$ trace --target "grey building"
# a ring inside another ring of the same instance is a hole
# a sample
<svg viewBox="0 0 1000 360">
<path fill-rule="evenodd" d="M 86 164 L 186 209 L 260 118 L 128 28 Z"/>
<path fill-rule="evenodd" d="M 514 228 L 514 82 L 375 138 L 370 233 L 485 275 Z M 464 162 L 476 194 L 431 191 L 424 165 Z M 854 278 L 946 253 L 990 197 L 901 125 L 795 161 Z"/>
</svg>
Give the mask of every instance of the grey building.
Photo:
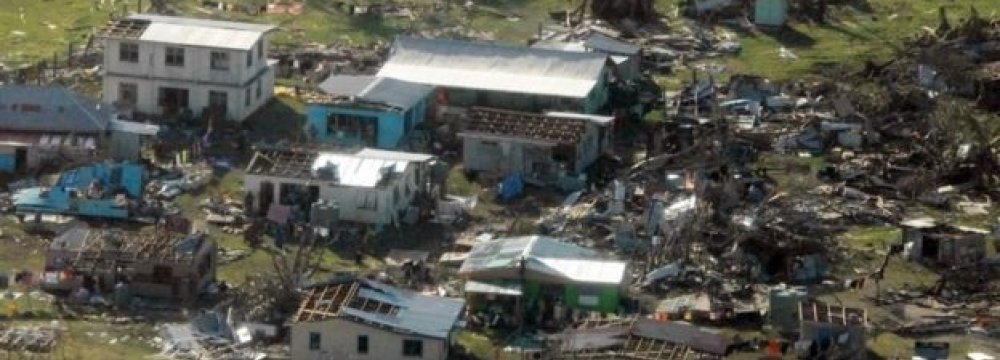
<svg viewBox="0 0 1000 360">
<path fill-rule="evenodd" d="M 570 113 L 552 112 L 538 114 L 483 108 L 473 108 L 468 112 L 463 131 L 458 132 L 463 141 L 463 162 L 467 170 L 490 172 L 504 176 L 517 173 L 522 175 L 526 181 L 540 185 L 554 184 L 563 176 L 580 174 L 611 146 L 612 117 Z"/>
<path fill-rule="evenodd" d="M 156 134 L 157 128 L 118 119 L 115 109 L 65 88 L 54 86 L 35 86 L 7 85 L 0 87 L 0 172 L 26 171 L 35 168 L 49 160 L 70 158 L 76 161 L 85 162 L 102 158 L 113 158 L 119 160 L 134 160 L 138 158 L 142 135 Z"/>
<path fill-rule="evenodd" d="M 269 25 L 140 14 L 126 17 L 112 22 L 98 33 L 104 44 L 103 102 L 143 113 L 159 115 L 177 113 L 187 109 L 197 116 L 208 110 L 215 118 L 241 121 L 266 103 L 273 95 L 274 70 L 266 57 L 268 43 L 265 35 L 276 28 Z"/>
</svg>

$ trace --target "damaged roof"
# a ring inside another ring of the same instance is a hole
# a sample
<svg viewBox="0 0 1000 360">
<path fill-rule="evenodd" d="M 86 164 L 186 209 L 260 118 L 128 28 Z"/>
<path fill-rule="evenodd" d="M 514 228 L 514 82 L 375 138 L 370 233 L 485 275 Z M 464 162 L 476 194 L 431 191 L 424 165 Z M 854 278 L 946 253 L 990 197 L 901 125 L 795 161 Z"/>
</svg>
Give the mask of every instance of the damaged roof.
<svg viewBox="0 0 1000 360">
<path fill-rule="evenodd" d="M 344 75 L 332 75 L 319 85 L 320 89 L 330 95 L 346 97 L 355 97 L 368 102 L 384 104 L 404 111 L 409 109 L 431 94 L 433 87 L 396 79 L 372 76 Z"/>
<path fill-rule="evenodd" d="M 106 131 L 115 112 L 111 107 L 102 105 L 97 101 L 80 95 L 64 87 L 48 86 L 0 85 L 0 130 L 8 131 L 97 133 Z"/>
<path fill-rule="evenodd" d="M 111 23 L 101 32 L 104 37 L 121 37 L 159 43 L 218 48 L 237 50 L 250 50 L 267 33 L 277 28 L 271 25 L 212 20 L 169 16 L 142 14 L 135 14 Z"/>
<path fill-rule="evenodd" d="M 376 187 L 396 174 L 404 172 L 411 163 L 429 161 L 435 157 L 432 155 L 400 152 L 365 148 L 355 152 L 340 152 L 290 149 L 277 149 L 257 151 L 245 171 L 249 174 L 293 178 L 314 178 L 334 181 L 343 186 L 364 187 Z"/>
<path fill-rule="evenodd" d="M 372 324 L 405 334 L 415 334 L 429 337 L 445 339 L 456 325 L 465 305 L 463 299 L 429 296 L 410 292 L 377 282 L 358 278 L 349 277 L 335 279 L 326 283 L 307 288 L 308 292 L 300 304 L 299 310 L 293 318 L 293 322 L 323 321 L 337 318 L 341 318 L 366 324 Z"/>
<path fill-rule="evenodd" d="M 465 127 L 459 136 L 484 135 L 508 138 L 533 140 L 548 144 L 567 144 L 574 145 L 580 142 L 586 131 L 586 123 L 591 122 L 601 126 L 609 124 L 613 119 L 612 117 L 560 112 L 548 112 L 544 114 L 539 114 L 478 107 L 473 107 L 470 112 Z"/>
<path fill-rule="evenodd" d="M 389 59 L 379 71 L 378 76 L 392 78 L 430 85 L 460 88 L 576 98 L 585 98 L 600 81 L 605 72 L 607 56 L 603 54 L 573 52 L 476 42 L 436 39 L 420 39 L 398 35 L 390 51 Z"/>
<path fill-rule="evenodd" d="M 642 318 L 636 321 L 631 331 L 634 335 L 646 338 L 661 340 L 669 343 L 682 344 L 687 346 L 694 350 L 705 353 L 716 355 L 726 355 L 730 343 L 729 339 L 718 333 L 712 332 L 697 326 L 689 324 L 677 322 L 660 322 L 655 320 Z"/>
<path fill-rule="evenodd" d="M 533 235 L 495 240 L 475 246 L 460 268 L 458 273 L 472 276 L 506 270 L 517 270 L 523 260 L 525 269 L 538 275 L 578 283 L 617 285 L 623 281 L 627 265 L 627 262 L 601 259 L 596 251 L 560 241 L 552 237 Z"/>
</svg>

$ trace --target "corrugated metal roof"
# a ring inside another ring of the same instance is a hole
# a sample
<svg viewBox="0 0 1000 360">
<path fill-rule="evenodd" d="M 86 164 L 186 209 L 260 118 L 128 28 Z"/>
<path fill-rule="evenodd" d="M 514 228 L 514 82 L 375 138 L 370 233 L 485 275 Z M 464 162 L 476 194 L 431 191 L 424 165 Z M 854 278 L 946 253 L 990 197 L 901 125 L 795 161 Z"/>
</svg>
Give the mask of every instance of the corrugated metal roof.
<svg viewBox="0 0 1000 360">
<path fill-rule="evenodd" d="M 420 101 L 428 97 L 433 90 L 433 87 L 401 80 L 389 78 L 378 78 L 362 91 L 361 97 L 369 101 L 383 103 L 403 109 L 408 109 L 412 107 Z"/>
<path fill-rule="evenodd" d="M 139 39 L 145 41 L 180 45 L 185 46 L 196 46 L 238 50 L 250 50 L 262 36 L 264 32 L 205 26 L 154 22 L 148 26 Z"/>
<path fill-rule="evenodd" d="M 320 89 L 331 95 L 349 97 L 356 97 L 369 102 L 388 105 L 405 111 L 411 108 L 421 100 L 429 96 L 434 87 L 396 79 L 371 76 L 343 75 L 332 75 L 319 85 Z"/>
<path fill-rule="evenodd" d="M 516 282 L 489 282 L 467 281 L 463 290 L 467 293 L 475 293 L 492 294 L 516 296 L 522 295 L 522 285 Z"/>
<path fill-rule="evenodd" d="M 475 246 L 461 267 L 458 273 L 467 274 L 491 270 L 516 268 L 521 259 L 525 259 L 525 269 L 579 283 L 606 284 L 620 284 L 624 276 L 627 263 L 621 261 L 598 259 L 599 254 L 594 250 L 563 242 L 551 237 L 534 235 L 495 240 Z"/>
<path fill-rule="evenodd" d="M 623 55 L 634 55 L 639 53 L 642 48 L 627 42 L 612 38 L 598 32 L 591 32 L 585 39 L 583 43 L 584 47 L 605 53 Z"/>
<path fill-rule="evenodd" d="M 335 177 L 340 185 L 362 187 L 375 187 L 388 175 L 404 172 L 410 163 L 426 161 L 434 157 L 430 155 L 405 153 L 372 149 L 364 149 L 354 154 L 323 152 L 319 153 L 310 170 L 315 176 L 321 169 L 326 168 L 335 170 Z"/>
<path fill-rule="evenodd" d="M 439 86 L 576 98 L 585 98 L 596 85 L 603 74 L 607 59 L 604 54 L 571 52 L 543 49 L 451 40 L 421 39 L 399 36 L 390 51 L 390 57 L 379 72 L 379 76 Z"/>
<path fill-rule="evenodd" d="M 729 339 L 718 333 L 712 332 L 694 325 L 677 322 L 660 322 L 655 320 L 642 318 L 636 321 L 632 329 L 634 335 L 652 339 L 657 339 L 670 343 L 687 345 L 692 349 L 696 351 L 717 355 L 726 355 L 730 343 Z"/>
<path fill-rule="evenodd" d="M 554 271 L 555 275 L 559 275 L 575 282 L 593 284 L 621 284 L 624 277 L 627 264 L 619 261 L 610 261 L 579 259 L 568 259 L 540 258 L 531 260 L 539 262 L 543 266 Z"/>
<path fill-rule="evenodd" d="M 331 95 L 348 97 L 351 96 L 359 96 L 364 90 L 375 81 L 376 77 L 368 75 L 332 75 L 318 85 L 321 90 Z"/>
<path fill-rule="evenodd" d="M 214 20 L 184 17 L 144 14 L 129 15 L 128 19 L 137 20 L 145 20 L 154 23 L 158 23 L 179 25 L 195 27 L 228 29 L 264 33 L 277 29 L 274 25 Z"/>
<path fill-rule="evenodd" d="M 98 101 L 81 96 L 63 87 L 47 86 L 0 85 L 0 130 L 13 131 L 31 131 L 89 133 L 98 133 L 106 130 L 115 112 L 110 106 L 101 105 Z"/>
<path fill-rule="evenodd" d="M 400 308 L 394 315 L 369 312 L 345 306 L 340 310 L 343 314 L 370 322 L 420 335 L 443 339 L 447 338 L 454 328 L 465 305 L 464 300 L 460 299 L 423 295 L 410 292 L 377 282 L 362 280 L 364 287 L 358 289 L 357 296 L 396 306 Z"/>
</svg>

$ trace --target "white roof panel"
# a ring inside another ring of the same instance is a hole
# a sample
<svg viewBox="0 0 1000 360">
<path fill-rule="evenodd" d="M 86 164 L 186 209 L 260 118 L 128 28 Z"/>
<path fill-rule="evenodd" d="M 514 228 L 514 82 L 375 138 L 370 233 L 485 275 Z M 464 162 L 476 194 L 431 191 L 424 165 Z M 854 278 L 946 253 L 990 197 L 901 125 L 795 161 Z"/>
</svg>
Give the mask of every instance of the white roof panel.
<svg viewBox="0 0 1000 360">
<path fill-rule="evenodd" d="M 574 119 L 588 121 L 601 125 L 610 124 L 615 118 L 611 116 L 596 115 L 590 114 L 585 114 L 565 112 L 550 111 L 545 113 L 545 116 L 549 117 L 569 119 Z"/>
<path fill-rule="evenodd" d="M 359 187 L 375 187 L 382 181 L 387 171 L 391 173 L 402 173 L 410 163 L 424 161 L 431 159 L 432 155 L 417 154 L 371 149 L 366 148 L 354 154 L 327 152 L 320 153 L 311 167 L 311 171 L 315 174 L 319 169 L 333 165 L 336 170 L 339 185 Z"/>
<path fill-rule="evenodd" d="M 438 86 L 575 98 L 586 98 L 604 74 L 607 56 L 602 54 L 573 52 L 462 41 L 422 39 L 397 36 L 388 60 L 379 72 L 378 76 Z"/>
<path fill-rule="evenodd" d="M 619 261 L 610 261 L 578 259 L 538 258 L 533 260 L 537 261 L 542 265 L 554 271 L 560 275 L 575 282 L 594 284 L 620 284 L 624 277 L 627 263 Z"/>
<path fill-rule="evenodd" d="M 155 22 L 149 25 L 140 37 L 142 41 L 165 43 L 187 46 L 198 46 L 239 50 L 249 50 L 263 36 L 263 32 L 255 31 L 182 24 L 163 23 Z"/>
<path fill-rule="evenodd" d="M 184 17 L 146 14 L 135 14 L 129 16 L 128 19 L 137 20 L 144 20 L 153 23 L 161 23 L 199 27 L 205 27 L 225 29 L 230 29 L 265 33 L 276 29 L 274 25 L 242 22 L 225 21 Z"/>
</svg>

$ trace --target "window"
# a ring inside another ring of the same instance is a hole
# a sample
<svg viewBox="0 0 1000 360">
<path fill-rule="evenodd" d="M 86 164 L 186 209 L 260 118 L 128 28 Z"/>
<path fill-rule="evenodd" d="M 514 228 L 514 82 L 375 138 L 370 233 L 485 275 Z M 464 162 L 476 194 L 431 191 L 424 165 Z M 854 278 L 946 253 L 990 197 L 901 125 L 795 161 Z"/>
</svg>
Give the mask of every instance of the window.
<svg viewBox="0 0 1000 360">
<path fill-rule="evenodd" d="M 406 339 L 408 340 L 403 340 L 403 356 L 412 357 L 422 357 L 422 340 L 410 340 Z"/>
<path fill-rule="evenodd" d="M 257 56 L 258 60 L 261 60 L 263 57 L 264 44 L 263 41 L 258 41 L 257 46 Z"/>
<path fill-rule="evenodd" d="M 167 47 L 165 55 L 165 65 L 169 66 L 182 67 L 184 66 L 184 49 L 176 47 Z"/>
<path fill-rule="evenodd" d="M 119 60 L 122 62 L 138 63 L 139 57 L 139 49 L 138 44 L 132 43 L 119 43 Z"/>
<path fill-rule="evenodd" d="M 171 284 L 173 279 L 172 272 L 172 267 L 158 265 L 153 267 L 153 271 L 152 275 L 154 283 L 161 284 Z"/>
<path fill-rule="evenodd" d="M 378 200 L 377 193 L 373 191 L 369 191 L 364 193 L 358 207 L 359 209 L 372 210 L 378 210 Z"/>
<path fill-rule="evenodd" d="M 368 354 L 369 350 L 369 339 L 367 335 L 359 335 L 357 339 L 357 353 L 360 354 Z"/>
<path fill-rule="evenodd" d="M 209 91 L 209 106 L 215 108 L 225 108 L 228 102 L 228 95 L 226 92 L 218 91 Z"/>
<path fill-rule="evenodd" d="M 118 89 L 118 101 L 123 104 L 127 104 L 132 105 L 136 104 L 137 96 L 137 84 L 133 83 L 120 83 Z"/>
<path fill-rule="evenodd" d="M 249 88 L 245 89 L 245 106 L 248 107 L 250 106 L 251 102 L 251 90 L 252 89 Z"/>
<path fill-rule="evenodd" d="M 256 98 L 259 99 L 261 98 L 262 94 L 262 85 L 260 80 L 257 80 L 256 85 Z"/>
<path fill-rule="evenodd" d="M 210 66 L 212 70 L 219 70 L 228 71 L 230 64 L 229 58 L 229 54 L 225 52 L 211 51 L 211 59 Z"/>
<path fill-rule="evenodd" d="M 400 202 L 400 191 L 398 187 L 395 187 L 393 193 L 393 203 L 394 205 L 398 205 Z"/>
<path fill-rule="evenodd" d="M 595 287 L 582 287 L 579 291 L 578 301 L 579 305 L 583 306 L 587 306 L 594 307 L 598 306 L 600 302 L 600 289 Z"/>
<path fill-rule="evenodd" d="M 319 350 L 321 346 L 321 338 L 320 333 L 316 332 L 310 332 L 309 335 L 309 349 L 312 350 Z"/>
<path fill-rule="evenodd" d="M 246 52 L 246 65 L 248 68 L 252 67 L 253 63 L 253 54 L 252 50 Z"/>
</svg>

